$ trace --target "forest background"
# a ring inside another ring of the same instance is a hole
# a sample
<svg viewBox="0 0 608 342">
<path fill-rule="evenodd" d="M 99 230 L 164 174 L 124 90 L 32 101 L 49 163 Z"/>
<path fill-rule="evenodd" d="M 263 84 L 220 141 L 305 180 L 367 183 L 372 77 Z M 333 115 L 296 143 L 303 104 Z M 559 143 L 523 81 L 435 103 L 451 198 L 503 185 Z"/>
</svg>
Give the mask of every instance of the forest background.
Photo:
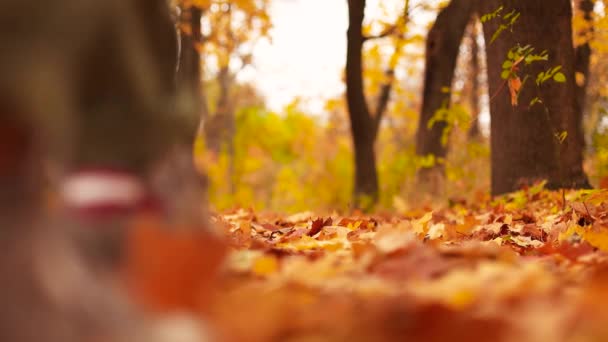
<svg viewBox="0 0 608 342">
<path fill-rule="evenodd" d="M 355 168 L 349 112 L 344 92 L 348 12 L 347 2 L 338 6 L 316 1 L 304 5 L 301 1 L 242 1 L 185 1 L 181 4 L 182 53 L 188 53 L 188 40 L 193 40 L 197 72 L 191 77 L 200 79 L 202 123 L 195 148 L 197 163 L 210 179 L 209 203 L 218 211 L 241 206 L 282 212 L 346 210 L 353 207 Z M 363 46 L 363 70 L 364 90 L 371 113 L 381 118 L 375 143 L 376 163 L 379 184 L 376 208 L 406 210 L 411 203 L 440 203 L 487 198 L 490 193 L 490 96 L 510 97 L 506 87 L 498 94 L 489 94 L 484 39 L 479 15 L 471 14 L 459 46 L 452 83 L 440 85 L 440 95 L 450 100 L 432 113 L 440 113 L 443 124 L 441 143 L 447 153 L 445 158 L 417 150 L 417 135 L 430 126 L 419 124 L 423 109 L 425 78 L 425 42 L 439 12 L 446 9 L 447 1 L 370 1 L 366 7 L 362 33 L 371 37 Z M 576 83 L 585 86 L 583 114 L 585 169 L 591 183 L 597 187 L 605 185 L 608 176 L 607 113 L 605 107 L 608 91 L 605 80 L 608 46 L 604 31 L 607 22 L 605 2 L 576 1 L 572 23 L 575 48 L 590 47 L 588 70 L 575 72 Z M 441 176 L 421 182 L 420 170 L 438 165 L 444 167 Z M 293 20 L 280 16 L 295 12 L 302 8 L 302 18 Z M 182 73 L 193 73 L 187 64 L 182 64 Z M 450 65 L 449 56 L 444 54 L 445 64 Z M 290 80 L 277 81 L 287 74 Z M 337 36 L 342 40 L 330 43 Z"/>
</svg>

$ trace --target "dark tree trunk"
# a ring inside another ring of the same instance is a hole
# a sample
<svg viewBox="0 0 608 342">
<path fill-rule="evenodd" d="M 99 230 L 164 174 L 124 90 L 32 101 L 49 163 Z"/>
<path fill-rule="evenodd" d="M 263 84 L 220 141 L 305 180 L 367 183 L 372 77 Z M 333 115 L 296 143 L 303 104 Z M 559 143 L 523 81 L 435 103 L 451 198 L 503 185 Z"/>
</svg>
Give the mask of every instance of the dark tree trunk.
<svg viewBox="0 0 608 342">
<path fill-rule="evenodd" d="M 590 69 L 591 48 L 589 42 L 590 36 L 593 32 L 593 20 L 594 0 L 578 0 L 578 8 L 582 13 L 583 19 L 587 22 L 588 26 L 578 34 L 586 41 L 575 49 L 575 54 L 576 58 L 575 65 L 575 72 L 580 73 L 582 77 L 582 82 L 577 84 L 577 94 L 576 96 L 580 114 L 584 113 L 585 107 L 585 101 Z"/>
<path fill-rule="evenodd" d="M 185 26 L 189 32 L 181 32 L 180 36 L 181 46 L 180 63 L 177 74 L 178 87 L 181 95 L 181 101 L 185 101 L 190 109 L 191 115 L 195 117 L 198 122 L 208 119 L 208 107 L 206 102 L 205 93 L 202 88 L 201 54 L 200 47 L 202 43 L 201 23 L 202 9 L 192 6 L 182 9 L 181 25 Z"/>
<path fill-rule="evenodd" d="M 230 71 L 228 66 L 224 66 L 219 71 L 217 75 L 217 82 L 219 86 L 219 96 L 217 101 L 215 114 L 208 118 L 205 123 L 203 128 L 205 136 L 206 146 L 208 150 L 218 154 L 224 149 L 229 155 L 229 163 L 226 178 L 226 184 L 228 185 L 230 193 L 234 193 L 235 189 L 234 178 L 234 158 L 235 152 L 234 139 L 236 132 L 236 121 L 234 107 L 232 103 L 231 89 L 234 82 L 234 77 Z"/>
<path fill-rule="evenodd" d="M 437 122 L 429 129 L 427 125 L 429 121 L 440 108 L 445 104 L 449 105 L 450 94 L 441 89 L 446 88 L 451 88 L 455 67 L 460 45 L 468 22 L 472 14 L 474 1 L 468 0 L 452 0 L 439 14 L 427 36 L 423 100 L 416 140 L 416 153 L 420 156 L 434 155 L 437 159 L 445 158 L 448 148 L 441 143 L 441 139 L 445 126 L 445 122 Z M 420 169 L 418 175 L 420 183 L 431 186 L 432 192 L 437 192 L 439 185 L 434 183 L 443 178 L 444 165 L 440 163 L 430 168 Z"/>
<path fill-rule="evenodd" d="M 479 78 L 481 73 L 479 44 L 477 40 L 479 32 L 478 28 L 478 19 L 476 16 L 471 22 L 471 41 L 470 52 L 471 56 L 470 73 L 471 90 L 470 99 L 471 113 L 472 119 L 471 126 L 468 132 L 469 139 L 474 140 L 479 138 L 481 134 L 479 122 L 480 108 L 480 99 L 481 95 Z"/>
<path fill-rule="evenodd" d="M 181 44 L 181 50 L 180 63 L 177 74 L 178 86 L 179 92 L 178 97 L 181 105 L 188 110 L 188 117 L 195 123 L 196 127 L 192 132 L 199 136 L 203 135 L 203 123 L 210 118 L 208 104 L 205 90 L 203 86 L 203 77 L 201 63 L 201 47 L 203 43 L 203 38 L 201 30 L 201 18 L 204 12 L 200 7 L 193 6 L 182 9 L 182 15 L 180 19 L 181 25 L 187 28 L 186 32 L 182 31 L 180 36 Z"/>
<path fill-rule="evenodd" d="M 481 2 L 480 13 L 488 13 L 503 5 L 507 11 L 516 10 L 522 14 L 511 32 L 505 31 L 493 43 L 489 43 L 500 22 L 494 19 L 484 24 L 484 33 L 487 44 L 487 55 L 489 94 L 497 94 L 491 101 L 492 194 L 497 195 L 517 190 L 522 185 L 546 178 L 548 188 L 589 186 L 582 168 L 582 135 L 575 95 L 574 66 L 574 53 L 571 28 L 572 10 L 570 0 L 548 2 L 521 0 Z M 500 76 L 502 64 L 509 50 L 518 44 L 523 46 L 530 44 L 538 51 L 548 50 L 549 63 L 535 63 L 523 67 L 520 77 L 524 79 L 524 73 L 531 76 L 519 95 L 519 105 L 512 106 L 508 90 Z M 534 82 L 537 74 L 559 64 L 567 79 L 565 83 L 548 82 L 538 87 Z M 556 138 L 555 134 L 566 130 L 569 135 L 561 145 Z M 539 96 L 545 104 L 530 106 L 531 100 Z"/>
<path fill-rule="evenodd" d="M 231 144 L 234 134 L 234 113 L 231 103 L 231 97 L 230 93 L 233 82 L 233 77 L 227 65 L 219 70 L 216 77 L 219 88 L 219 92 L 215 112 L 212 116 L 207 119 L 204 126 L 204 131 L 206 140 L 207 148 L 211 151 L 218 153 L 224 148 Z"/>
<path fill-rule="evenodd" d="M 352 133 L 355 159 L 355 175 L 354 194 L 355 206 L 360 207 L 375 203 L 378 197 L 378 181 L 374 143 L 376 133 L 374 129 L 375 125 L 374 120 L 371 116 L 364 92 L 363 77 L 362 54 L 364 39 L 362 29 L 366 0 L 348 0 L 349 12 L 349 25 L 347 33 L 348 42 L 347 47 L 346 76 L 346 95 Z"/>
<path fill-rule="evenodd" d="M 201 67 L 200 62 L 201 57 L 198 47 L 201 42 L 201 25 L 200 23 L 202 12 L 198 7 L 183 8 L 180 20 L 181 24 L 185 26 L 189 32 L 181 32 L 180 36 L 181 44 L 180 64 L 177 75 L 178 83 L 187 85 L 193 88 L 200 88 Z"/>
<path fill-rule="evenodd" d="M 219 92 L 217 100 L 215 104 L 215 113 L 211 116 L 206 112 L 207 117 L 205 122 L 201 126 L 204 132 L 206 140 L 207 148 L 215 153 L 219 153 L 225 147 L 231 156 L 230 161 L 232 165 L 232 158 L 234 147 L 233 141 L 235 132 L 235 122 L 233 100 L 231 92 L 234 82 L 234 75 L 231 71 L 229 65 L 232 58 L 231 53 L 228 48 L 227 55 L 227 59 L 219 69 L 216 76 L 217 85 L 219 86 Z M 232 17 L 232 6 L 229 5 L 225 13 L 225 18 L 227 21 L 227 27 L 231 27 Z M 232 172 L 229 172 L 228 178 L 232 180 Z"/>
</svg>

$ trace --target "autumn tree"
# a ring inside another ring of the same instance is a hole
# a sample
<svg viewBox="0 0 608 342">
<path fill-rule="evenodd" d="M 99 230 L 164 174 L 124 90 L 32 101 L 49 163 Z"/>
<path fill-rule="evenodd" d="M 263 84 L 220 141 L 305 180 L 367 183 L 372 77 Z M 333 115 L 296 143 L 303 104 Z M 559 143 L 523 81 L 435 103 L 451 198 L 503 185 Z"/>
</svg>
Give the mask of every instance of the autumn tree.
<svg viewBox="0 0 608 342">
<path fill-rule="evenodd" d="M 579 98 L 583 94 L 582 104 L 585 132 L 589 135 L 587 140 L 590 144 L 588 151 L 594 152 L 600 162 L 598 166 L 598 174 L 602 179 L 606 175 L 603 156 L 606 148 L 605 137 L 601 123 L 606 117 L 606 100 L 608 92 L 606 78 L 608 67 L 607 59 L 608 49 L 608 37 L 605 29 L 608 24 L 608 14 L 606 6 L 599 6 L 598 10 L 592 10 L 588 13 L 589 6 L 583 6 L 587 1 L 577 1 L 578 5 L 574 7 L 575 14 L 573 27 L 575 31 L 574 40 L 577 47 L 577 84 L 579 88 Z M 579 58 L 587 55 L 587 46 L 589 46 L 589 71 L 586 75 L 584 71 L 585 58 Z M 585 91 L 581 92 L 583 87 Z M 606 183 L 606 179 L 602 183 Z"/>
<path fill-rule="evenodd" d="M 217 154 L 226 143 L 230 145 L 234 131 L 234 97 L 231 92 L 238 72 L 252 63 L 252 50 L 257 40 L 268 36 L 271 23 L 268 11 L 268 1 L 240 0 L 229 1 L 219 0 L 178 0 L 177 3 L 182 10 L 181 28 L 183 47 L 183 69 L 180 74 L 184 80 L 195 80 L 200 101 L 195 104 L 201 119 L 199 133 L 205 136 L 207 146 Z M 212 99 L 205 84 L 205 79 L 212 79 L 217 90 Z M 208 75 L 204 75 L 203 70 L 208 71 Z"/>
<path fill-rule="evenodd" d="M 443 180 L 445 167 L 443 162 L 447 153 L 446 139 L 442 139 L 447 124 L 445 118 L 437 118 L 436 115 L 440 109 L 447 110 L 450 105 L 451 89 L 454 72 L 461 42 L 467 25 L 474 9 L 474 2 L 467 0 L 452 0 L 446 7 L 441 10 L 427 36 L 422 108 L 420 114 L 419 125 L 416 137 L 416 154 L 422 157 L 432 156 L 433 161 L 429 167 L 422 167 L 418 173 L 419 183 L 429 187 L 430 192 L 439 193 Z"/>
<path fill-rule="evenodd" d="M 181 96 L 179 97 L 180 105 L 186 108 L 195 116 L 199 116 L 204 119 L 208 116 L 205 94 L 201 89 L 202 76 L 201 69 L 201 55 L 200 51 L 202 42 L 201 19 L 203 12 L 202 8 L 191 3 L 190 4 L 182 3 L 179 9 L 181 10 L 176 14 L 179 31 L 180 45 L 180 58 L 177 70 L 177 83 Z M 193 130 L 192 135 L 196 134 Z"/>
<path fill-rule="evenodd" d="M 237 74 L 252 63 L 252 52 L 256 42 L 260 39 L 268 36 L 271 23 L 268 11 L 269 0 L 258 1 L 250 0 L 176 0 L 175 3 L 183 10 L 180 24 L 182 40 L 182 64 L 179 72 L 182 88 L 196 97 L 186 96 L 179 102 L 199 118 L 199 125 L 196 133 L 197 137 L 203 137 L 208 151 L 215 156 L 224 151 L 228 151 L 230 167 L 227 171 L 225 183 L 234 189 L 234 138 L 236 129 L 235 112 L 237 103 L 235 90 Z"/>
<path fill-rule="evenodd" d="M 582 167 L 582 155 L 583 139 L 576 97 L 575 72 L 575 57 L 572 36 L 572 6 L 569 0 L 554 1 L 550 3 L 524 0 L 509 0 L 505 1 L 480 1 L 480 13 L 489 14 L 484 25 L 484 35 L 486 40 L 489 92 L 492 96 L 490 106 L 491 111 L 492 193 L 496 195 L 516 190 L 523 184 L 543 179 L 547 180 L 547 186 L 551 188 L 566 187 L 585 187 L 589 185 Z"/>
<path fill-rule="evenodd" d="M 354 201 L 355 207 L 368 208 L 377 201 L 379 192 L 378 174 L 376 167 L 376 157 L 374 147 L 379 127 L 388 105 L 393 85 L 393 79 L 397 62 L 404 44 L 402 31 L 408 20 L 409 1 L 406 1 L 403 16 L 395 23 L 386 27 L 377 35 L 364 35 L 364 13 L 366 5 L 366 0 L 348 0 L 349 24 L 347 35 L 346 84 L 346 99 L 350 121 L 354 150 L 355 164 Z M 365 91 L 363 63 L 363 50 L 364 44 L 367 40 L 387 37 L 393 35 L 398 37 L 394 49 L 385 72 L 385 80 L 380 87 L 374 111 L 370 108 Z"/>
<path fill-rule="evenodd" d="M 364 95 L 362 53 L 364 38 L 362 31 L 365 5 L 365 0 L 349 0 L 349 25 L 347 33 L 348 42 L 347 47 L 346 76 L 346 95 L 353 139 L 355 158 L 355 178 L 354 193 L 356 205 L 361 201 L 360 197 L 367 196 L 374 201 L 378 198 L 378 179 L 376 167 L 376 158 L 374 148 L 375 132 L 378 118 L 372 117 Z"/>
</svg>

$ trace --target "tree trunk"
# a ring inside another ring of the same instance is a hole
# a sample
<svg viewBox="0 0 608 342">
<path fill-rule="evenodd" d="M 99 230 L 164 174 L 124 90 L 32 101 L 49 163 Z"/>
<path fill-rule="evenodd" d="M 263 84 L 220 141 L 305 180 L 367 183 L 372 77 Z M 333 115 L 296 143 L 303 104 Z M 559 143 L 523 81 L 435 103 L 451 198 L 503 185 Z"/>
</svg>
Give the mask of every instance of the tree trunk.
<svg viewBox="0 0 608 342">
<path fill-rule="evenodd" d="M 201 22 L 201 17 L 203 12 L 199 7 L 192 6 L 182 9 L 181 25 L 187 26 L 187 32 L 182 32 L 180 36 L 181 44 L 181 50 L 180 63 L 177 74 L 177 79 L 180 103 L 189 112 L 187 116 L 192 116 L 192 120 L 198 124 L 196 131 L 197 135 L 201 135 L 201 123 L 208 119 L 209 115 L 207 102 L 202 84 L 201 54 L 200 49 L 202 43 Z"/>
<path fill-rule="evenodd" d="M 207 148 L 211 151 L 218 153 L 230 143 L 234 135 L 234 111 L 231 102 L 231 97 L 230 93 L 233 82 L 233 76 L 230 71 L 228 66 L 224 66 L 217 72 L 217 83 L 219 87 L 219 92 L 215 112 L 206 122 L 204 126 L 204 131 L 206 140 Z"/>
<path fill-rule="evenodd" d="M 428 122 L 442 106 L 449 105 L 450 93 L 442 90 L 446 88 L 451 88 L 455 67 L 460 45 L 473 10 L 473 0 L 452 0 L 439 14 L 427 36 L 423 100 L 416 140 L 416 154 L 420 156 L 432 155 L 440 159 L 445 157 L 448 149 L 441 142 L 441 137 L 446 126 L 445 122 L 436 122 L 429 130 Z M 432 167 L 419 170 L 418 177 L 421 184 L 430 186 L 432 192 L 439 192 L 440 184 L 436 184 L 438 180 L 443 178 L 444 170 L 444 164 L 438 163 Z"/>
<path fill-rule="evenodd" d="M 594 0 L 578 0 L 578 7 L 582 14 L 583 18 L 586 22 L 588 26 L 587 28 L 582 30 L 579 34 L 584 40 L 584 43 L 578 46 L 575 51 L 576 60 L 575 68 L 575 72 L 581 75 L 582 82 L 577 82 L 577 92 L 576 97 L 579 108 L 579 112 L 581 116 L 580 120 L 582 120 L 582 115 L 585 110 L 585 101 L 590 69 L 591 48 L 589 42 L 590 36 L 593 32 L 593 18 Z"/>
<path fill-rule="evenodd" d="M 224 149 L 228 153 L 229 159 L 228 169 L 226 175 L 226 183 L 229 189 L 229 193 L 234 194 L 235 192 L 234 176 L 235 160 L 234 161 L 235 151 L 234 140 L 236 132 L 236 121 L 234 108 L 231 93 L 234 82 L 234 78 L 228 66 L 224 66 L 218 71 L 217 78 L 217 82 L 219 86 L 219 94 L 216 106 L 215 114 L 206 121 L 203 130 L 204 130 L 206 145 L 208 150 L 218 154 Z"/>
<path fill-rule="evenodd" d="M 355 159 L 355 169 L 354 202 L 355 206 L 365 208 L 376 202 L 378 198 L 378 180 L 374 147 L 375 134 L 374 127 L 374 121 L 370 114 L 365 98 L 363 80 L 362 51 L 364 41 L 362 26 L 366 0 L 348 0 L 349 12 L 349 25 L 347 33 L 348 42 L 347 47 L 346 76 L 346 95 L 352 133 Z"/>
<path fill-rule="evenodd" d="M 480 90 L 480 84 L 479 79 L 481 72 L 478 38 L 479 33 L 478 26 L 478 18 L 474 17 L 470 25 L 471 25 L 470 36 L 471 34 L 470 51 L 471 57 L 470 72 L 471 92 L 470 97 L 472 122 L 468 134 L 468 138 L 471 140 L 475 140 L 479 138 L 481 134 L 479 122 L 480 108 L 480 99 L 481 95 Z"/>
<path fill-rule="evenodd" d="M 577 121 L 580 125 L 581 135 L 580 147 L 584 150 L 586 146 L 584 131 L 584 117 L 589 110 L 587 105 L 588 99 L 587 93 L 590 75 L 590 63 L 592 52 L 589 41 L 592 37 L 594 31 L 593 24 L 593 12 L 595 2 L 592 0 L 578 0 L 578 8 L 587 26 L 577 34 L 583 39 L 583 43 L 575 48 L 575 71 L 577 75 L 576 79 L 576 85 Z"/>
<path fill-rule="evenodd" d="M 496 94 L 491 101 L 491 130 L 492 194 L 497 195 L 517 190 L 521 185 L 544 179 L 548 181 L 548 188 L 589 186 L 582 168 L 582 136 L 575 96 L 574 67 L 574 53 L 571 28 L 572 12 L 570 0 L 558 0 L 550 3 L 546 2 L 522 0 L 481 1 L 480 13 L 490 13 L 503 4 L 506 13 L 514 9 L 522 14 L 510 33 L 507 29 L 491 44 L 491 38 L 500 23 L 500 18 L 486 22 L 484 26 L 487 54 L 489 93 Z M 523 68 L 520 74 L 521 80 L 527 74 L 532 78 L 525 84 L 519 95 L 519 105 L 512 106 L 508 90 L 500 76 L 501 68 L 509 50 L 518 44 L 522 46 L 529 44 L 538 52 L 545 50 L 549 53 L 549 62 L 537 62 Z M 560 64 L 567 81 L 563 83 L 548 81 L 540 86 L 534 84 L 537 74 Z M 561 145 L 555 135 L 567 130 L 568 136 Z M 536 96 L 541 98 L 544 104 L 529 105 Z"/>
<path fill-rule="evenodd" d="M 186 32 L 180 33 L 181 45 L 181 59 L 177 75 L 178 83 L 189 86 L 193 88 L 200 88 L 201 67 L 200 64 L 200 53 L 198 47 L 201 42 L 201 25 L 200 23 L 202 12 L 198 7 L 189 7 L 182 9 L 181 25 L 187 26 Z"/>
</svg>

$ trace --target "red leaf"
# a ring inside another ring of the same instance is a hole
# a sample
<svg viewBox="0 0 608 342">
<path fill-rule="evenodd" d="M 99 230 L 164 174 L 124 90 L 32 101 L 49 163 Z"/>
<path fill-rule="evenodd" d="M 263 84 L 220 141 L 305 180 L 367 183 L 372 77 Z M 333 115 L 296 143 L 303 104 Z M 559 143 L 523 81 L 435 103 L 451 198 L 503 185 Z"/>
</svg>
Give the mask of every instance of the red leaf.
<svg viewBox="0 0 608 342">
<path fill-rule="evenodd" d="M 311 237 L 315 235 L 321 231 L 324 226 L 332 225 L 331 224 L 333 219 L 329 218 L 325 220 L 321 219 L 323 218 L 318 218 L 312 222 L 311 227 L 307 235 Z"/>
</svg>

